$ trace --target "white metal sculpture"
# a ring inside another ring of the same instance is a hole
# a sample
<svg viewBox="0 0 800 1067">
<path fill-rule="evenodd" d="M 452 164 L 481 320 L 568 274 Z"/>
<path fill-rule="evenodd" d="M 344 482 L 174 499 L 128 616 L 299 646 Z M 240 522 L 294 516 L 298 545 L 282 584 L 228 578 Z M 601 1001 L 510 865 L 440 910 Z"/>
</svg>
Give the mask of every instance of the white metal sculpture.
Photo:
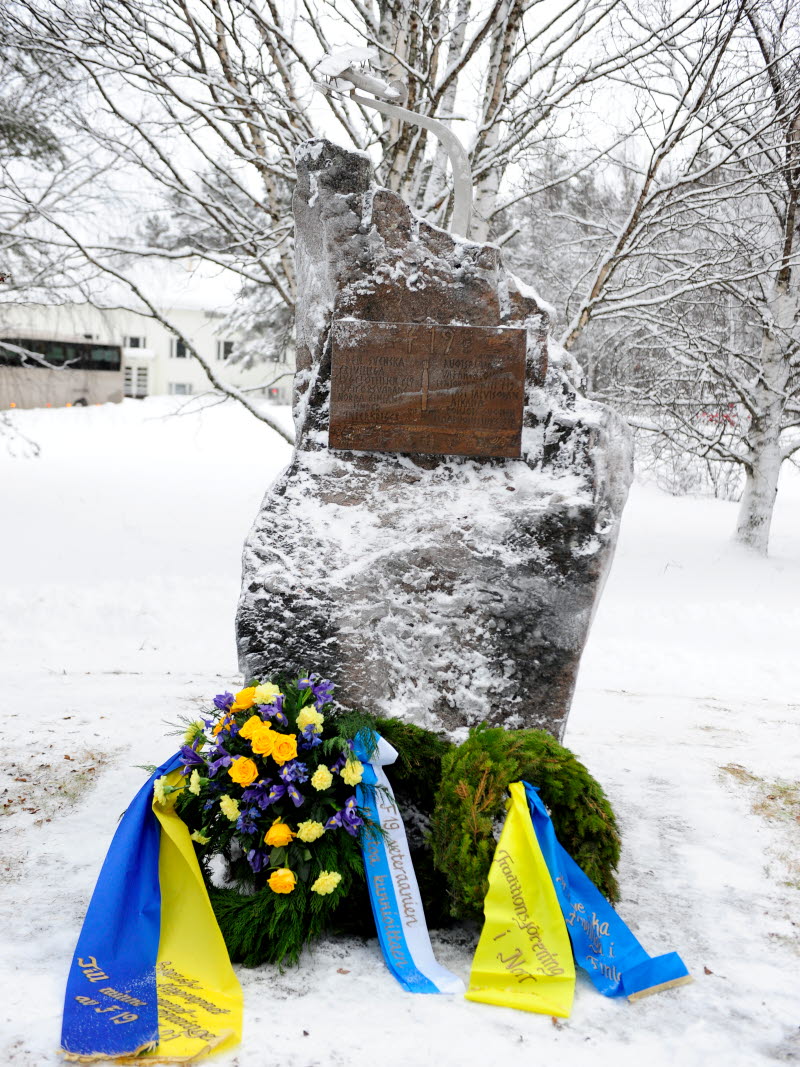
<svg viewBox="0 0 800 1067">
<path fill-rule="evenodd" d="M 352 99 L 361 105 L 375 110 L 385 115 L 428 129 L 436 135 L 443 145 L 451 163 L 453 178 L 453 207 L 450 228 L 454 234 L 468 238 L 471 218 L 473 193 L 471 168 L 466 150 L 456 135 L 441 121 L 403 107 L 407 94 L 405 86 L 399 81 L 388 82 L 357 68 L 375 58 L 374 49 L 346 48 L 326 56 L 315 66 L 315 74 L 326 77 L 328 82 L 315 82 L 316 88 L 323 93 L 348 92 Z"/>
</svg>

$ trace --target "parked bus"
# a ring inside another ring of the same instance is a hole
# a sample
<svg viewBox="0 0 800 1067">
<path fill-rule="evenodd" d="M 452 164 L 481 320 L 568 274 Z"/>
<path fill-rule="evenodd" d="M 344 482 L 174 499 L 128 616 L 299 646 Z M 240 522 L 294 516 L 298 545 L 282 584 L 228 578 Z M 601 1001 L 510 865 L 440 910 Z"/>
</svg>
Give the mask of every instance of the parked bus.
<svg viewBox="0 0 800 1067">
<path fill-rule="evenodd" d="M 16 337 L 0 337 L 0 409 L 74 406 L 110 402 L 121 402 L 123 395 L 122 351 L 120 346 L 95 342 L 87 339 Z"/>
</svg>

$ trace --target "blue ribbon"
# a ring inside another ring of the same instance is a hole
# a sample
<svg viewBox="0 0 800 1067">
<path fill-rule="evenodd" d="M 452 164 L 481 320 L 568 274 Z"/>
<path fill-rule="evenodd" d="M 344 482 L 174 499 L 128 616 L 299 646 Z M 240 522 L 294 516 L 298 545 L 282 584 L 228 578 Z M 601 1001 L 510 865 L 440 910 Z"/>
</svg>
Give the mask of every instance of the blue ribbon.
<svg viewBox="0 0 800 1067">
<path fill-rule="evenodd" d="M 160 829 L 152 808 L 154 780 L 182 765 L 178 753 L 156 770 L 137 794 L 120 821 L 102 867 L 77 944 L 67 984 L 62 1029 L 62 1047 L 68 1054 L 118 1056 L 158 1044 L 158 1012 L 155 971 L 161 924 L 161 898 L 159 878 Z M 122 1001 L 115 993 L 125 994 Z"/>
<path fill-rule="evenodd" d="M 374 825 L 383 829 L 388 839 L 365 826 L 360 836 L 366 879 L 379 942 L 387 967 L 402 986 L 409 992 L 429 994 L 463 992 L 462 981 L 437 963 L 433 954 L 403 824 L 388 781 L 382 769 L 382 762 L 391 762 L 398 754 L 377 734 L 370 739 L 359 735 L 354 744 L 354 754 L 363 764 L 362 784 L 357 787 L 357 803 Z M 395 878 L 403 894 L 403 909 L 395 887 Z"/>
<path fill-rule="evenodd" d="M 549 815 L 538 794 L 538 789 L 524 782 L 531 817 L 536 835 L 555 888 L 571 940 L 576 961 L 588 974 L 598 991 L 609 997 L 635 996 L 667 986 L 691 981 L 688 970 L 678 954 L 673 952 L 657 957 L 650 957 L 614 909 L 558 841 Z"/>
</svg>

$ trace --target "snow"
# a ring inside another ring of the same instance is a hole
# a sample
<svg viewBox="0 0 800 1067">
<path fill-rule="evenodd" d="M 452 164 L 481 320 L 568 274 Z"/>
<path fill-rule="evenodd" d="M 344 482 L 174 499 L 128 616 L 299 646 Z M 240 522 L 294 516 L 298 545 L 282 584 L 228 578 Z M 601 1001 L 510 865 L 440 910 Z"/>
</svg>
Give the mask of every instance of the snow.
<svg viewBox="0 0 800 1067">
<path fill-rule="evenodd" d="M 756 559 L 730 543 L 737 505 L 712 500 L 670 497 L 647 485 L 633 485 L 618 549 L 585 655 L 566 741 L 604 785 L 622 822 L 621 913 L 650 952 L 679 951 L 697 980 L 693 985 L 631 1004 L 603 999 L 580 977 L 572 1019 L 562 1021 L 448 998 L 405 995 L 385 970 L 375 941 L 327 940 L 284 975 L 272 967 L 239 971 L 245 994 L 245 1037 L 240 1049 L 207 1061 L 221 1067 L 279 1063 L 286 1067 L 438 1064 L 443 1067 L 552 1062 L 572 1067 L 594 1063 L 743 1067 L 798 1059 L 798 890 L 788 887 L 787 857 L 797 856 L 797 823 L 768 820 L 753 810 L 760 786 L 721 769 L 736 764 L 767 783 L 797 777 L 800 743 L 796 645 L 800 619 L 800 476 L 789 470 L 780 486 L 770 559 Z M 266 487 L 289 459 L 289 446 L 239 408 L 228 403 L 178 417 L 179 401 L 163 398 L 84 409 L 14 412 L 10 421 L 42 447 L 39 460 L 0 451 L 5 517 L 1 537 L 0 659 L 6 696 L 4 834 L 0 863 L 3 1001 L 0 1062 L 18 1067 L 55 1066 L 66 973 L 91 889 L 120 813 L 144 777 L 137 764 L 160 762 L 177 746 L 168 724 L 237 680 L 233 625 L 242 543 Z M 441 962 L 466 978 L 478 930 L 461 927 L 432 937 Z"/>
<path fill-rule="evenodd" d="M 377 60 L 378 54 L 376 49 L 355 46 L 338 49 L 326 54 L 315 66 L 314 73 L 320 76 L 336 77 L 353 65 L 369 64 Z"/>
<path fill-rule="evenodd" d="M 545 300 L 533 286 L 525 282 L 514 274 L 509 274 L 514 283 L 519 294 L 527 299 L 533 300 L 551 319 L 555 319 L 557 316 L 556 308 L 552 304 Z"/>
</svg>

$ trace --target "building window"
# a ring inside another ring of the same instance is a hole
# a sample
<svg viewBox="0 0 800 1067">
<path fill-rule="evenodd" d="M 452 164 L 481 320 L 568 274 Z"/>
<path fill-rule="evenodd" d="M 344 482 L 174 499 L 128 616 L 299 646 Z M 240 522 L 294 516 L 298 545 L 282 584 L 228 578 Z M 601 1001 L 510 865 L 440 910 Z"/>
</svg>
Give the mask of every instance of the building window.
<svg viewBox="0 0 800 1067">
<path fill-rule="evenodd" d="M 146 348 L 146 338 L 142 336 L 130 336 L 125 338 L 125 346 L 129 348 Z"/>
<path fill-rule="evenodd" d="M 171 382 L 168 385 L 168 390 L 170 395 L 191 395 L 193 392 L 193 387 L 191 383 Z"/>
<path fill-rule="evenodd" d="M 173 339 L 172 344 L 172 355 L 176 358 L 187 358 L 188 355 L 186 345 L 181 339 Z"/>
<path fill-rule="evenodd" d="M 217 356 L 218 360 L 228 360 L 232 356 L 234 347 L 234 341 L 217 341 Z"/>
<path fill-rule="evenodd" d="M 124 373 L 124 392 L 125 396 L 135 398 L 142 398 L 148 395 L 148 367 L 136 367 L 126 366 Z"/>
</svg>

